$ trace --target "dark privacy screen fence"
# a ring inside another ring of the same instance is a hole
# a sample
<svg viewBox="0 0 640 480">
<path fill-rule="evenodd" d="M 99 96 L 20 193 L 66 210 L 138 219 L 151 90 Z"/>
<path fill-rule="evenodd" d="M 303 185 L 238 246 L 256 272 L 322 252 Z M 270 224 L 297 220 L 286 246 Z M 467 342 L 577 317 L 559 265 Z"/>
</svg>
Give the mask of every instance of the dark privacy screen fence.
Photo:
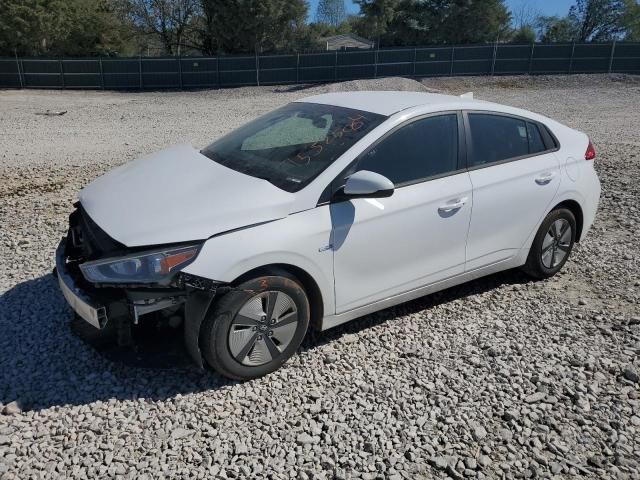
<svg viewBox="0 0 640 480">
<path fill-rule="evenodd" d="M 323 82 L 392 76 L 426 77 L 431 76 L 543 74 L 592 73 L 623 73 L 640 74 L 640 43 L 616 42 L 581 44 L 508 44 L 428 47 L 251 56 L 103 58 L 0 58 L 0 88 L 132 89 L 177 89 L 226 87 L 250 85 Z"/>
</svg>

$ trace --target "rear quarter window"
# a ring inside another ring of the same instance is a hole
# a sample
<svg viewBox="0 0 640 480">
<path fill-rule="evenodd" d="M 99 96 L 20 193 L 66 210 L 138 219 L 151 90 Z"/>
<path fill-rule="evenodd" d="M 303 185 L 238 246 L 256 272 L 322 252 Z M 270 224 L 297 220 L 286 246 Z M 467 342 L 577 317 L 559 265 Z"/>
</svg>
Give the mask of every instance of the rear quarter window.
<svg viewBox="0 0 640 480">
<path fill-rule="evenodd" d="M 558 149 L 560 146 L 556 137 L 552 133 L 548 126 L 542 124 L 538 124 L 541 133 L 547 150 Z"/>
<path fill-rule="evenodd" d="M 537 125 L 528 121 L 527 126 L 529 141 L 529 153 L 533 154 L 545 151 L 547 149 L 540 131 L 538 125 Z"/>
</svg>

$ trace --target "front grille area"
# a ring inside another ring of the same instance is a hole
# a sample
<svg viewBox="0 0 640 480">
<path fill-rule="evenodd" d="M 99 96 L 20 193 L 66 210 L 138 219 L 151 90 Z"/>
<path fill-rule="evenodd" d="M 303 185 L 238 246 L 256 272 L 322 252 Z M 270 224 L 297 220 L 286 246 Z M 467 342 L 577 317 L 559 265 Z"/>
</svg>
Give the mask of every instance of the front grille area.
<svg viewBox="0 0 640 480">
<path fill-rule="evenodd" d="M 116 252 L 123 252 L 127 247 L 113 239 L 93 221 L 80 204 L 78 207 L 69 217 L 69 228 L 68 243 L 71 247 L 67 252 L 69 256 L 84 260 L 91 260 L 109 255 Z"/>
</svg>

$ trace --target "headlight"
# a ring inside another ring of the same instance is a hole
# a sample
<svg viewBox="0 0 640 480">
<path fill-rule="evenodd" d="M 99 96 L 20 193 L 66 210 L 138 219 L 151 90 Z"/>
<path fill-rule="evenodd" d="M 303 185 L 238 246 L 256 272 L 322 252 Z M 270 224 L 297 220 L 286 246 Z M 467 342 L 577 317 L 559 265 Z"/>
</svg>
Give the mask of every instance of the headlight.
<svg viewBox="0 0 640 480">
<path fill-rule="evenodd" d="M 79 266 L 84 276 L 89 282 L 98 283 L 159 283 L 170 278 L 174 274 L 194 260 L 199 250 L 199 246 L 189 246 L 185 247 L 172 248 L 150 252 L 144 252 L 123 257 L 106 259 L 88 262 Z"/>
</svg>

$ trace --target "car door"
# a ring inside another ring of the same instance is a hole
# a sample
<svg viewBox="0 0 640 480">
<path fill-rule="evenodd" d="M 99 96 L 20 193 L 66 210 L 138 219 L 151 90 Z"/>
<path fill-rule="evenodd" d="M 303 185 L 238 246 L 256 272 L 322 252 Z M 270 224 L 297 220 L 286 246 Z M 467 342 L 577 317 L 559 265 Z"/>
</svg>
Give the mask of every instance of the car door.
<svg viewBox="0 0 640 480">
<path fill-rule="evenodd" d="M 559 163 L 556 157 L 554 140 L 542 124 L 522 118 L 490 112 L 465 112 L 465 124 L 467 132 L 468 164 L 473 190 L 473 212 L 468 237 L 466 257 L 466 270 L 470 271 L 512 258 L 523 246 L 529 237 L 538 227 L 557 191 L 560 183 Z"/>
<path fill-rule="evenodd" d="M 464 272 L 465 247 L 472 205 L 471 183 L 459 160 L 460 138 L 462 119 L 455 111 L 416 119 L 393 130 L 370 148 L 352 165 L 347 174 L 362 170 L 374 171 L 390 179 L 395 185 L 393 196 L 386 198 L 356 198 L 334 202 L 330 205 L 332 222 L 336 313 L 341 313 L 430 284 Z"/>
</svg>

